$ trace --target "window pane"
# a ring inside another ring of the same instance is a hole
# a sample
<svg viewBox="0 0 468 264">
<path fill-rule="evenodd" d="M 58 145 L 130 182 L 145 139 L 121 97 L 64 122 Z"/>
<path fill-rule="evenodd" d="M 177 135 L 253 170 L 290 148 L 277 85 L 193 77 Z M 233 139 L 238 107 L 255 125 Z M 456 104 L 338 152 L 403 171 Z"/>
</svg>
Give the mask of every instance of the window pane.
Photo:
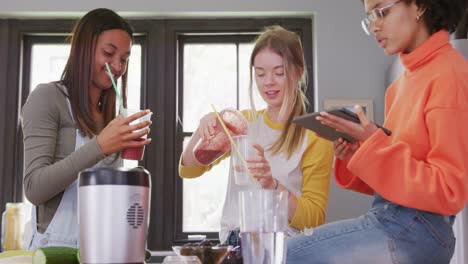
<svg viewBox="0 0 468 264">
<path fill-rule="evenodd" d="M 228 107 L 236 107 L 237 103 L 237 75 L 236 44 L 186 44 L 184 47 L 183 90 L 183 126 L 184 132 L 193 132 L 197 128 L 200 118 L 212 111 L 211 104 L 213 104 L 218 111 Z"/>
<path fill-rule="evenodd" d="M 30 91 L 37 87 L 38 84 L 42 83 L 46 83 L 60 80 L 60 79 L 68 58 L 70 50 L 70 44 L 33 44 L 31 52 L 31 66 L 30 87 Z"/>
<path fill-rule="evenodd" d="M 207 113 L 212 111 L 210 104 L 214 105 L 218 111 L 228 107 L 244 109 L 250 108 L 250 102 L 248 90 L 249 84 L 249 60 L 254 44 L 240 44 L 238 51 L 235 43 L 230 44 L 184 44 L 183 101 L 183 132 L 194 132 L 199 124 L 199 120 Z M 220 227 L 220 220 L 225 199 L 229 169 L 229 157 L 200 177 L 193 179 L 183 179 L 183 232 L 218 232 Z M 257 109 L 263 109 L 266 105 L 260 96 L 254 82 L 254 101 Z M 188 138 L 184 138 L 184 148 L 188 141 Z M 239 92 L 237 85 L 237 79 L 239 79 Z"/>
<path fill-rule="evenodd" d="M 127 107 L 130 108 L 137 109 L 141 107 L 141 64 L 142 66 L 141 59 L 141 45 L 135 44 L 132 46 L 128 69 L 127 94 Z"/>
<path fill-rule="evenodd" d="M 70 49 L 70 44 L 33 44 L 31 52 L 31 61 L 30 92 L 39 84 L 60 80 L 61 76 L 69 55 Z M 141 45 L 137 44 L 133 44 L 131 51 L 131 56 L 128 69 L 127 100 L 127 106 L 130 108 L 140 108 L 141 86 Z M 130 168 L 138 166 L 138 161 L 124 160 L 124 167 Z M 119 79 L 118 86 L 120 87 L 121 83 Z"/>
<path fill-rule="evenodd" d="M 141 107 L 141 54 L 141 45 L 137 44 L 132 45 L 131 54 L 128 66 L 127 95 L 127 107 L 133 109 L 140 109 Z M 138 161 L 124 159 L 124 168 L 133 168 L 138 166 Z M 118 87 L 121 87 L 121 82 L 119 79 L 119 83 Z"/>
<path fill-rule="evenodd" d="M 183 179 L 183 232 L 218 232 L 220 228 L 220 221 L 227 188 L 227 184 L 229 164 L 229 157 L 217 165 L 210 171 L 195 179 Z M 189 137 L 184 138 L 184 149 L 188 142 Z"/>
<path fill-rule="evenodd" d="M 184 132 L 192 132 L 198 127 L 199 121 L 206 113 L 212 112 L 211 103 L 215 106 L 218 111 L 228 107 L 237 107 L 237 49 L 235 44 L 185 44 L 184 49 L 183 96 L 184 100 L 183 107 L 183 124 Z M 194 179 L 184 179 L 183 184 L 183 232 L 219 232 L 221 215 L 227 186 L 229 159 L 226 159 L 201 177 Z M 188 138 L 183 141 L 186 144 Z"/>
</svg>

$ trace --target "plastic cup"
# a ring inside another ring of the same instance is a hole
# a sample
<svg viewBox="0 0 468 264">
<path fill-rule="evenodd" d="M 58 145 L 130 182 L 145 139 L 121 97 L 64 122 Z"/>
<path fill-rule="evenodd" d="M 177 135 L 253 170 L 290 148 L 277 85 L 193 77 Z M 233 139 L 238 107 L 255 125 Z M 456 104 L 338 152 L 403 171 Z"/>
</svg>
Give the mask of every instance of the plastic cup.
<svg viewBox="0 0 468 264">
<path fill-rule="evenodd" d="M 143 159 L 145 146 L 140 146 L 142 147 L 133 147 L 127 148 L 123 150 L 121 156 L 123 159 L 132 160 L 141 160 Z M 139 118 L 130 123 L 130 125 L 133 125 L 142 122 L 151 120 L 152 113 L 151 112 Z M 136 109 L 125 109 L 121 112 L 125 118 L 142 111 L 144 110 Z M 144 135 L 144 136 L 138 139 L 135 140 L 137 141 L 142 141 L 146 139 L 148 135 Z M 147 127 L 133 131 L 135 133 L 147 128 Z"/>
<path fill-rule="evenodd" d="M 234 147 L 235 146 L 231 146 L 231 150 L 232 168 L 234 176 L 234 180 L 237 185 L 243 186 L 256 184 L 255 180 L 249 173 L 245 163 L 244 163 L 243 159 L 247 160 L 249 158 L 256 155 L 256 149 L 252 145 L 247 135 L 240 135 L 238 136 L 234 136 L 233 140 L 237 147 L 239 151 L 238 153 Z M 241 156 L 243 157 L 238 157 L 240 152 Z"/>
</svg>

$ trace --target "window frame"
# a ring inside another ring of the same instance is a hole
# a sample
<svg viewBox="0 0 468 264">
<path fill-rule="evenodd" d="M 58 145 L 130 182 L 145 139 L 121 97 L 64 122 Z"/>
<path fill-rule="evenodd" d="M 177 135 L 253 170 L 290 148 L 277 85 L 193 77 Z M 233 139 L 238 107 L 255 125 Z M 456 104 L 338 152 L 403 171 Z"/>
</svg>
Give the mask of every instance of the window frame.
<svg viewBox="0 0 468 264">
<path fill-rule="evenodd" d="M 166 163 L 176 165 L 175 168 L 169 166 L 167 173 L 174 176 L 171 182 L 166 185 L 167 189 L 172 192 L 172 198 L 169 194 L 168 199 L 173 199 L 175 206 L 166 209 L 172 211 L 171 215 L 172 219 L 168 218 L 164 229 L 173 231 L 172 238 L 173 244 L 182 244 L 188 242 L 187 236 L 193 234 L 204 234 L 209 239 L 217 240 L 218 234 L 213 232 L 207 233 L 196 232 L 196 233 L 183 232 L 182 227 L 183 207 L 182 209 L 183 180 L 178 173 L 178 163 L 180 155 L 182 151 L 183 140 L 187 133 L 183 133 L 183 129 L 177 121 L 177 116 L 182 117 L 183 111 L 183 58 L 181 58 L 183 53 L 183 46 L 180 44 L 187 40 L 195 41 L 197 35 L 206 35 L 198 40 L 200 42 L 212 40 L 222 42 L 222 39 L 216 34 L 239 34 L 239 32 L 248 33 L 257 33 L 262 31 L 264 27 L 271 25 L 280 25 L 298 33 L 301 37 L 307 65 L 308 72 L 312 74 L 312 21 L 309 19 L 254 19 L 192 20 L 192 19 L 172 21 L 168 21 L 167 31 L 169 36 L 167 40 L 168 44 L 169 66 L 178 68 L 177 75 L 173 73 L 168 74 L 168 83 L 170 87 L 176 87 L 175 91 L 168 94 L 167 101 L 177 102 L 176 108 L 176 112 L 170 116 L 173 126 L 168 128 L 169 135 L 177 135 L 168 139 L 167 143 L 173 145 L 168 147 L 170 151 L 168 159 L 173 159 Z M 311 103 L 310 109 L 313 109 L 313 76 L 309 74 L 309 80 L 306 95 Z"/>
</svg>

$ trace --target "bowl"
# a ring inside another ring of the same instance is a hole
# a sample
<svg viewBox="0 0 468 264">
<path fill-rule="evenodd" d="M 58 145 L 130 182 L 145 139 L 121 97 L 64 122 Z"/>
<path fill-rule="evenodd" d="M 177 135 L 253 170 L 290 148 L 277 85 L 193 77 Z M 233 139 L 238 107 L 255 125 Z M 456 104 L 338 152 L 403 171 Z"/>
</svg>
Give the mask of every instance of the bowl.
<svg viewBox="0 0 468 264">
<path fill-rule="evenodd" d="M 177 255 L 182 256 L 197 256 L 200 260 L 202 264 L 220 264 L 224 259 L 232 248 L 232 246 L 222 245 L 213 246 L 209 245 L 185 245 L 183 246 L 173 246 L 172 248 Z"/>
</svg>

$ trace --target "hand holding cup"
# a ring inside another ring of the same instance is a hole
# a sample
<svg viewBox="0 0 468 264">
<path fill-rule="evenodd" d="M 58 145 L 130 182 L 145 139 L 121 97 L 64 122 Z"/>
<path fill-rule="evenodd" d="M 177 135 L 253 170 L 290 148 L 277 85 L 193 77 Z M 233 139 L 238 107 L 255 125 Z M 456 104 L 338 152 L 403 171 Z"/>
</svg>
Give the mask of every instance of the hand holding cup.
<svg viewBox="0 0 468 264">
<path fill-rule="evenodd" d="M 152 113 L 148 110 L 140 111 L 140 109 L 137 113 L 124 117 L 120 115 L 113 119 L 101 132 L 97 137 L 97 142 L 103 154 L 108 155 L 121 151 L 127 148 L 142 148 L 151 141 L 151 138 L 146 138 L 150 130 L 147 127 L 152 123 L 150 119 Z M 140 122 L 136 121 L 146 116 L 150 116 Z"/>
</svg>

